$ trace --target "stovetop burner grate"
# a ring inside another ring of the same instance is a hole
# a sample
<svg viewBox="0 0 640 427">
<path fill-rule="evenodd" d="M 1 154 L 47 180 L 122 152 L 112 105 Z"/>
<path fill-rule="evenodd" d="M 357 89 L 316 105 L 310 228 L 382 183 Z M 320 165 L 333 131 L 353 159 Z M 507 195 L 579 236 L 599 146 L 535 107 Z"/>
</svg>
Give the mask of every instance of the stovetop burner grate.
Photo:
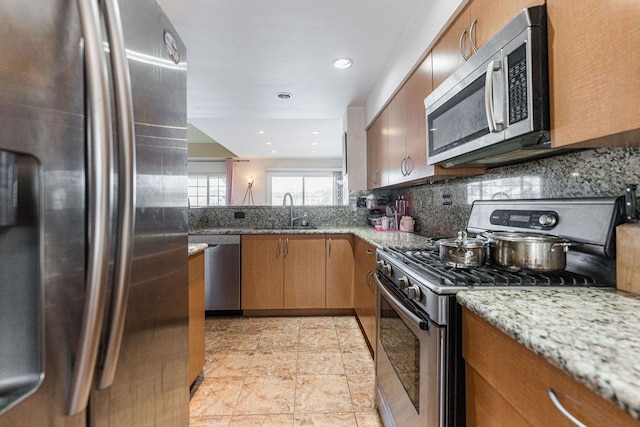
<svg viewBox="0 0 640 427">
<path fill-rule="evenodd" d="M 595 280 L 590 277 L 567 271 L 548 273 L 523 271 L 513 272 L 493 266 L 487 264 L 481 267 L 463 269 L 450 266 L 440 261 L 438 248 L 434 244 L 418 248 L 403 248 L 395 247 L 385 248 L 386 252 L 436 281 L 442 286 L 464 287 L 527 286 L 590 286 L 595 284 Z"/>
</svg>

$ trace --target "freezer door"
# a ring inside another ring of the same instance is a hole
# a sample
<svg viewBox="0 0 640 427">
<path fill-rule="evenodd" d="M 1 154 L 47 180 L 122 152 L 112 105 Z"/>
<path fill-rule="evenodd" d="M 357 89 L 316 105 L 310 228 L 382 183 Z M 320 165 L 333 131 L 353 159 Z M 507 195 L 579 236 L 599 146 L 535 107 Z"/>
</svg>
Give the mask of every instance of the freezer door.
<svg viewBox="0 0 640 427">
<path fill-rule="evenodd" d="M 18 171 L 15 221 L 9 219 L 0 228 L 0 270 L 5 275 L 0 278 L 0 300 L 4 301 L 0 313 L 2 355 L 0 365 L 6 367 L 8 350 L 14 351 L 13 366 L 30 375 L 38 363 L 45 378 L 35 392 L 0 415 L 0 426 L 36 425 L 41 426 L 86 426 L 86 415 L 84 411 L 72 417 L 66 417 L 70 381 L 78 340 L 78 326 L 81 322 L 85 291 L 85 274 L 87 225 L 85 219 L 86 196 L 84 90 L 83 66 L 79 18 L 75 2 L 59 0 L 0 1 L 0 38 L 8 49 L 3 56 L 0 72 L 0 150 L 13 153 Z M 6 390 L 0 387 L 0 400 Z M 13 342 L 11 350 L 4 345 Z"/>
<path fill-rule="evenodd" d="M 130 285 L 123 337 L 113 385 L 103 390 L 93 392 L 90 403 L 93 426 L 188 426 L 189 385 L 188 376 L 188 268 L 186 211 L 187 207 L 186 79 L 186 50 L 174 28 L 154 0 L 120 1 L 122 20 L 133 94 L 136 148 L 136 210 Z M 174 62 L 171 52 L 178 61 Z"/>
</svg>

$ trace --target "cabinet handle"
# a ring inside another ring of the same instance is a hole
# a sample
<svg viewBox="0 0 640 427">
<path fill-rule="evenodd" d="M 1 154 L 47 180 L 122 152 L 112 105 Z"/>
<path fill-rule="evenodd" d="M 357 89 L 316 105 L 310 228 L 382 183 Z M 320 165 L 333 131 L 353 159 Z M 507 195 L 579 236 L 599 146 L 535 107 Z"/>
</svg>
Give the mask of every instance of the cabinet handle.
<svg viewBox="0 0 640 427">
<path fill-rule="evenodd" d="M 406 177 L 407 173 L 406 175 L 405 163 L 406 161 L 406 157 L 407 156 L 403 157 L 400 167 L 402 175 Z"/>
<path fill-rule="evenodd" d="M 278 241 L 276 257 L 277 259 L 281 253 L 282 238 L 279 238 Z"/>
<path fill-rule="evenodd" d="M 328 256 L 331 257 L 331 238 L 328 238 Z"/>
<path fill-rule="evenodd" d="M 374 175 L 374 179 L 373 182 L 376 186 L 379 182 L 378 181 L 379 175 L 379 171 L 377 169 Z"/>
<path fill-rule="evenodd" d="M 474 31 L 477 24 L 477 19 L 478 18 L 474 19 L 470 27 L 469 32 L 469 36 L 470 44 L 474 52 L 478 52 L 478 48 L 474 41 L 473 36 Z"/>
<path fill-rule="evenodd" d="M 413 169 L 413 166 L 411 158 L 409 155 L 407 155 L 406 160 L 405 171 L 406 169 L 406 176 L 408 176 L 412 173 Z"/>
<path fill-rule="evenodd" d="M 370 283 L 370 278 L 371 278 L 373 274 L 371 270 L 368 270 L 367 272 L 366 279 L 365 281 L 367 286 L 370 291 L 372 291 Z"/>
<path fill-rule="evenodd" d="M 372 251 L 368 249 L 367 248 L 366 252 L 368 255 L 372 255 L 376 253 Z"/>
<path fill-rule="evenodd" d="M 467 55 L 465 54 L 463 44 L 464 38 L 467 33 L 467 29 L 465 28 L 461 34 L 460 36 L 459 43 L 459 50 L 461 55 L 466 62 L 469 59 Z"/>
<path fill-rule="evenodd" d="M 288 236 L 285 240 L 285 244 L 284 255 L 287 256 L 289 251 L 288 244 L 289 240 Z"/>
<path fill-rule="evenodd" d="M 567 418 L 577 426 L 582 427 L 586 427 L 586 425 L 580 421 L 567 410 L 560 402 L 557 397 L 557 396 L 551 387 L 547 388 L 548 394 L 550 399 L 556 408 Z"/>
</svg>

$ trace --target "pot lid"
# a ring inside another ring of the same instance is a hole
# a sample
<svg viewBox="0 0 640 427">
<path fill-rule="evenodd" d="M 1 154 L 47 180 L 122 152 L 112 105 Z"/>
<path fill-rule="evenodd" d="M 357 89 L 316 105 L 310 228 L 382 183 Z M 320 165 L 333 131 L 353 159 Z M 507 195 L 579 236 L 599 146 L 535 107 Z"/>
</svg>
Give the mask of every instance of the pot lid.
<svg viewBox="0 0 640 427">
<path fill-rule="evenodd" d="M 541 233 L 523 232 L 485 232 L 489 239 L 500 240 L 515 242 L 529 242 L 552 243 L 564 243 L 570 241 L 562 237 Z"/>
</svg>

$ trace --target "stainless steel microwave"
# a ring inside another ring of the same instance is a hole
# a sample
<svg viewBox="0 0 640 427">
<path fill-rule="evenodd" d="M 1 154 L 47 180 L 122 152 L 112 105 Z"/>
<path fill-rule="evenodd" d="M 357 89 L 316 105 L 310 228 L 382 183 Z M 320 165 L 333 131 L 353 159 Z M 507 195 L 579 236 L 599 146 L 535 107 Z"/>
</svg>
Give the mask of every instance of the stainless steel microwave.
<svg viewBox="0 0 640 427">
<path fill-rule="evenodd" d="M 493 165 L 504 164 L 527 158 L 555 153 L 550 147 L 549 91 L 546 10 L 545 6 L 536 6 L 524 10 L 428 96 L 424 101 L 426 110 L 428 164 L 438 164 L 444 167 L 463 165 Z"/>
</svg>

